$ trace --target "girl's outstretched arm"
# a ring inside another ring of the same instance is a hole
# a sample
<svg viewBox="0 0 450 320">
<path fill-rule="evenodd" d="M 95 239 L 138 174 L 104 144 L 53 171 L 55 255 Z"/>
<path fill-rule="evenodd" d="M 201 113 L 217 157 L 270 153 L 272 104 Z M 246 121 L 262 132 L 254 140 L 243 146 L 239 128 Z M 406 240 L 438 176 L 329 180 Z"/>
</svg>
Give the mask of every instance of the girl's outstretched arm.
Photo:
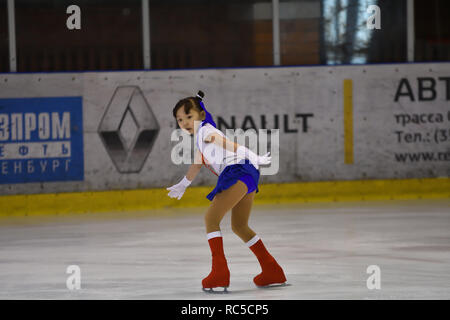
<svg viewBox="0 0 450 320">
<path fill-rule="evenodd" d="M 187 172 L 186 177 L 189 181 L 193 181 L 200 171 L 202 164 L 201 155 L 198 149 L 195 155 L 194 163 L 190 166 Z"/>
<path fill-rule="evenodd" d="M 191 165 L 187 173 L 180 182 L 170 187 L 166 188 L 166 190 L 169 190 L 168 196 L 172 198 L 176 198 L 180 200 L 184 193 L 186 189 L 192 182 L 200 171 L 202 165 L 200 152 L 197 149 L 197 154 L 196 154 L 194 163 L 192 164 Z M 199 160 L 199 156 L 200 158 L 200 163 Z"/>
<path fill-rule="evenodd" d="M 270 154 L 270 152 L 263 156 L 259 156 L 247 148 L 232 141 L 223 136 L 222 136 L 217 133 L 213 133 L 203 140 L 206 142 L 212 142 L 220 146 L 224 149 L 235 153 L 245 158 L 250 160 L 250 162 L 254 164 L 254 166 L 258 169 L 260 164 L 267 165 L 265 164 L 270 164 L 271 159 Z"/>
<path fill-rule="evenodd" d="M 206 142 L 212 142 L 219 146 L 223 147 L 222 148 L 232 152 L 236 152 L 239 145 L 236 143 L 222 136 L 217 133 L 213 133 L 203 140 Z"/>
</svg>

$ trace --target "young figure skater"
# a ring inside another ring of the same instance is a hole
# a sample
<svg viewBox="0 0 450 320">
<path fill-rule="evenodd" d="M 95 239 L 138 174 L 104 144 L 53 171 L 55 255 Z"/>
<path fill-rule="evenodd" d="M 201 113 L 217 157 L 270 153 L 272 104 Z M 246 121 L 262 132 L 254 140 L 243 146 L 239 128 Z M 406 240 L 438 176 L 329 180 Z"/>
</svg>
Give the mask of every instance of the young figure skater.
<svg viewBox="0 0 450 320">
<path fill-rule="evenodd" d="M 231 222 L 233 232 L 241 238 L 255 255 L 263 271 L 252 280 L 259 287 L 285 284 L 286 278 L 282 269 L 274 258 L 267 250 L 258 235 L 248 226 L 248 222 L 255 193 L 259 192 L 258 185 L 260 174 L 258 165 L 265 165 L 270 163 L 269 153 L 263 156 L 259 156 L 248 149 L 229 140 L 221 131 L 217 129 L 211 115 L 206 109 L 202 101 L 204 93 L 200 90 L 196 97 L 190 97 L 180 100 L 173 109 L 173 114 L 180 127 L 191 135 L 196 134 L 198 150 L 195 157 L 196 161 L 190 167 L 187 173 L 179 183 L 168 188 L 170 197 L 180 199 L 188 187 L 204 165 L 218 177 L 217 185 L 206 197 L 212 202 L 205 215 L 205 221 L 207 236 L 212 256 L 212 268 L 210 274 L 202 280 L 203 291 L 214 292 L 213 288 L 224 287 L 223 292 L 227 292 L 230 280 L 230 274 L 224 252 L 220 223 L 225 214 L 231 209 L 232 213 Z M 220 155 L 218 160 L 210 154 Z"/>
</svg>

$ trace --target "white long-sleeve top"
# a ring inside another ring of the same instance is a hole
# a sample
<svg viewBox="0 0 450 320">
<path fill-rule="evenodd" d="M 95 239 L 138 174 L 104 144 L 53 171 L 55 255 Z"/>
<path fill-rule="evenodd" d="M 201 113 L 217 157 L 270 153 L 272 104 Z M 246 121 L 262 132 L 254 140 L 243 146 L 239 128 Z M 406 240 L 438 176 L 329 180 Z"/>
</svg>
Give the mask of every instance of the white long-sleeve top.
<svg viewBox="0 0 450 320">
<path fill-rule="evenodd" d="M 202 153 L 204 161 L 209 166 L 214 170 L 215 174 L 219 176 L 227 166 L 240 163 L 246 159 L 241 156 L 238 156 L 236 153 L 225 149 L 221 146 L 213 142 L 207 142 L 203 141 L 212 133 L 217 133 L 222 136 L 226 137 L 222 132 L 210 124 L 207 123 L 198 129 L 196 136 L 196 142 L 198 150 Z"/>
</svg>

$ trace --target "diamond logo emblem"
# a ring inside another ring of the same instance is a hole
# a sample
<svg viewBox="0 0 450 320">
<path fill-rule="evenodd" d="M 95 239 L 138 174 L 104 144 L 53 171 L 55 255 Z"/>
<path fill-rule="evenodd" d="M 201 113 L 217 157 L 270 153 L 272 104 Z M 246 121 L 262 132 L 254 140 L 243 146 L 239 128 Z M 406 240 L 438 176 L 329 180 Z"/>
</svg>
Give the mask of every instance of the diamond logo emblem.
<svg viewBox="0 0 450 320">
<path fill-rule="evenodd" d="M 132 144 L 133 140 L 137 133 L 138 129 L 137 121 L 134 116 L 130 108 L 127 108 L 120 125 L 119 132 L 125 145 L 127 151 L 128 150 L 129 151 Z"/>
<path fill-rule="evenodd" d="M 151 151 L 160 129 L 159 124 L 141 90 L 138 86 L 121 86 L 116 89 L 99 125 L 98 132 L 105 147 L 117 170 L 121 173 L 136 173 L 140 172 L 147 158 Z"/>
</svg>

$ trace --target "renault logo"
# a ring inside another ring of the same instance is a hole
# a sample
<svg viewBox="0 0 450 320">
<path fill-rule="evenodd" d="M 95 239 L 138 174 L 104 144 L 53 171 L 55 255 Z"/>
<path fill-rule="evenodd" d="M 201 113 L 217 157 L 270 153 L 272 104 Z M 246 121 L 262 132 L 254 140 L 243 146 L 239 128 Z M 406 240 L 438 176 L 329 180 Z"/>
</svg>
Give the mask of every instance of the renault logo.
<svg viewBox="0 0 450 320">
<path fill-rule="evenodd" d="M 140 172 L 151 150 L 160 129 L 157 120 L 152 111 L 142 92 L 138 86 L 121 86 L 116 89 L 99 125 L 98 132 L 109 155 L 117 169 L 121 173 L 136 173 Z"/>
</svg>

